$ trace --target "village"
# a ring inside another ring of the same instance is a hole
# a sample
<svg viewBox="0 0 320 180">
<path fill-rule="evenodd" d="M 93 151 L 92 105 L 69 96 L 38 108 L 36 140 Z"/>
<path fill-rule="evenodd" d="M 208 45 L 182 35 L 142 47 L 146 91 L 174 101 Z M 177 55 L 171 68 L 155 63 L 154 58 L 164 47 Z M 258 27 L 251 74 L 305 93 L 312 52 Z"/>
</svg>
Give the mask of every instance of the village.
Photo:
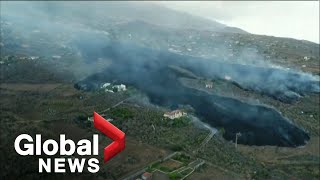
<svg viewBox="0 0 320 180">
<path fill-rule="evenodd" d="M 107 39 L 111 39 L 121 40 L 143 45 L 147 47 L 169 51 L 178 54 L 214 59 L 220 61 L 244 64 L 253 64 L 263 66 L 267 63 L 272 65 L 276 68 L 280 65 L 290 69 L 297 68 L 304 70 L 310 70 L 319 73 L 317 69 L 312 68 L 312 64 L 317 66 L 315 51 L 307 51 L 308 44 L 290 45 L 290 40 L 280 41 L 272 37 L 260 36 L 251 36 L 250 34 L 242 33 L 237 34 L 206 31 L 202 32 L 194 30 L 185 30 L 179 33 L 179 37 L 173 35 L 161 28 L 153 31 L 149 30 L 146 35 L 141 35 L 141 32 L 134 28 L 137 25 L 146 26 L 147 29 L 151 25 L 147 23 L 131 22 L 128 20 L 115 17 L 108 17 L 112 20 L 108 23 L 101 19 L 97 19 L 95 26 L 102 31 L 97 30 L 97 33 L 101 34 Z M 9 22 L 1 20 L 2 29 L 1 34 L 5 37 L 17 38 L 21 44 L 14 44 L 24 51 L 33 48 L 39 48 L 50 45 L 43 37 L 42 32 L 38 28 L 28 33 L 32 36 L 36 36 L 34 42 L 26 43 L 25 37 L 17 37 L 16 32 L 7 32 L 5 28 L 13 25 Z M 44 54 L 40 52 L 28 57 L 20 57 L 23 58 L 29 58 L 33 60 L 39 59 L 39 57 L 47 56 L 47 57 L 55 60 L 59 60 L 64 57 L 79 56 L 82 54 L 70 53 L 72 46 L 66 42 L 67 33 L 61 33 L 56 35 L 56 39 L 59 40 L 59 54 L 55 50 Z M 298 51 L 304 56 L 296 57 L 292 57 L 285 53 L 278 52 L 277 48 L 283 49 L 287 48 L 291 51 Z M 3 49 L 11 45 L 9 39 L 2 39 L 0 45 Z M 159 36 L 159 32 L 165 33 L 169 40 L 165 40 Z M 7 61 L 1 60 L 0 65 Z M 57 17 L 58 20 L 63 17 Z M 157 42 L 156 44 L 152 42 Z"/>
</svg>

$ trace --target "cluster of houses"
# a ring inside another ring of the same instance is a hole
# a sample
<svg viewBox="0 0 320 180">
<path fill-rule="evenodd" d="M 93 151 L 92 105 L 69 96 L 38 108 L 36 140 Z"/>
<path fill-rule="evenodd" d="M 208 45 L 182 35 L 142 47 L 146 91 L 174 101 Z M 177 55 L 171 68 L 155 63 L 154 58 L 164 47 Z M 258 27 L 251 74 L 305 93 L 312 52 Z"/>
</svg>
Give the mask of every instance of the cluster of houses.
<svg viewBox="0 0 320 180">
<path fill-rule="evenodd" d="M 1 56 L 0 63 L 1 64 L 5 64 L 9 65 L 10 64 L 18 61 L 19 60 L 37 60 L 41 57 L 37 56 L 3 56 L 2 58 Z M 15 58 L 12 58 L 13 57 Z"/>
<path fill-rule="evenodd" d="M 110 83 L 104 83 L 103 85 L 102 83 L 101 89 L 103 89 L 106 91 L 104 92 L 109 92 L 111 93 L 125 91 L 127 90 L 126 85 L 122 84 L 118 85 L 113 85 Z"/>
<path fill-rule="evenodd" d="M 16 59 L 19 60 L 37 60 L 41 58 L 38 56 L 17 56 Z M 61 56 L 57 55 L 53 55 L 52 58 L 55 59 L 61 59 Z M 8 60 L 8 56 L 3 57 L 5 58 L 3 59 L 6 60 L 1 62 L 1 64 L 5 64 L 3 63 L 6 61 L 10 61 Z"/>
</svg>

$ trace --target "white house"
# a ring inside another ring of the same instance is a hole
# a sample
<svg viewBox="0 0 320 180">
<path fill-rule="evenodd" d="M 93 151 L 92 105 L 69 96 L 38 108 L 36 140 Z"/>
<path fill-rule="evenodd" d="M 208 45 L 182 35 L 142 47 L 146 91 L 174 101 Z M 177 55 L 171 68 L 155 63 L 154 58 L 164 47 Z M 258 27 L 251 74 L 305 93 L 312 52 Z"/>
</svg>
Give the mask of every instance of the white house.
<svg viewBox="0 0 320 180">
<path fill-rule="evenodd" d="M 122 84 L 118 85 L 114 85 L 113 88 L 117 88 L 118 91 L 126 91 L 127 89 L 126 90 L 126 85 Z"/>
<path fill-rule="evenodd" d="M 30 56 L 30 59 L 33 60 L 39 59 L 39 57 L 37 56 Z"/>
<path fill-rule="evenodd" d="M 114 91 L 107 89 L 105 89 L 105 93 L 106 92 L 114 93 Z"/>
<path fill-rule="evenodd" d="M 211 89 L 213 88 L 213 83 L 211 82 L 206 82 L 205 85 L 206 88 Z"/>
<path fill-rule="evenodd" d="M 53 55 L 52 58 L 55 59 L 60 59 L 62 57 L 58 55 Z"/>
<path fill-rule="evenodd" d="M 229 81 L 230 80 L 232 79 L 230 76 L 226 75 L 225 74 L 224 79 Z"/>
<path fill-rule="evenodd" d="M 164 117 L 171 119 L 174 119 L 179 118 L 185 115 L 186 115 L 186 113 L 181 111 L 182 110 L 175 110 L 173 111 L 164 113 Z"/>
<path fill-rule="evenodd" d="M 106 88 L 112 84 L 110 83 L 105 83 L 100 87 L 102 88 Z"/>
</svg>

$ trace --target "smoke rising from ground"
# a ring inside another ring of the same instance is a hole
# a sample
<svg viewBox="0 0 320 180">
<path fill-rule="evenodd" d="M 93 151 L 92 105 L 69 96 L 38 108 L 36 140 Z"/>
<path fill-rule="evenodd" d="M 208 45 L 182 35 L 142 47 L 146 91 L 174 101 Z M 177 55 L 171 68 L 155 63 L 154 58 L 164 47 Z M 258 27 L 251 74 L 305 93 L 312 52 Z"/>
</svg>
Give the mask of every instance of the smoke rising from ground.
<svg viewBox="0 0 320 180">
<path fill-rule="evenodd" d="M 184 76 L 184 75 L 170 68 L 171 65 L 184 68 L 198 75 L 213 79 L 217 78 L 221 78 L 221 72 L 225 72 L 245 78 L 241 81 L 237 79 L 244 86 L 250 88 L 261 88 L 261 92 L 266 92 L 277 85 L 264 86 L 262 82 L 266 82 L 266 78 L 270 78 L 277 83 L 282 83 L 286 89 L 282 91 L 281 89 L 277 88 L 280 94 L 284 92 L 288 91 L 287 87 L 302 88 L 298 91 L 314 91 L 308 87 L 309 81 L 306 86 L 300 82 L 296 82 L 299 87 L 286 81 L 293 80 L 302 75 L 277 69 L 261 68 L 250 66 L 230 64 L 218 62 L 211 60 L 185 56 L 167 52 L 163 52 L 128 44 L 113 43 L 103 49 L 104 56 L 113 60 L 111 65 L 102 72 L 89 77 L 82 81 L 76 84 L 76 88 L 84 90 L 93 90 L 100 87 L 101 83 L 116 80 L 122 83 L 133 86 L 146 94 L 149 98 L 151 103 L 174 109 L 181 105 L 191 105 L 195 110 L 195 114 L 200 117 L 205 122 L 214 127 L 223 127 L 227 130 L 223 137 L 233 140 L 236 133 L 241 132 L 243 136 L 239 139 L 239 143 L 261 145 L 296 146 L 304 145 L 309 138 L 305 132 L 294 125 L 274 109 L 259 105 L 251 105 L 232 98 L 220 97 L 216 95 L 210 95 L 201 91 L 196 90 L 185 87 L 179 82 L 179 78 Z M 255 75 L 255 80 L 249 80 L 249 75 Z M 267 77 L 268 74 L 275 74 L 275 77 Z"/>
<path fill-rule="evenodd" d="M 84 63 L 80 67 L 85 71 L 89 71 L 90 68 L 100 66 L 97 62 L 100 59 L 108 61 L 107 65 L 102 65 L 97 72 L 92 71 L 90 76 L 75 85 L 80 90 L 94 90 L 99 88 L 102 83 L 117 80 L 122 83 L 133 86 L 147 95 L 151 103 L 173 109 L 181 105 L 191 105 L 195 110 L 197 115 L 205 122 L 215 127 L 224 127 L 226 131 L 225 137 L 232 140 L 238 131 L 243 134 L 238 143 L 262 145 L 297 146 L 304 145 L 309 138 L 305 132 L 294 125 L 275 110 L 267 107 L 248 104 L 235 99 L 211 95 L 185 87 L 179 83 L 179 78 L 186 76 L 168 67 L 175 66 L 187 70 L 198 76 L 210 79 L 225 79 L 226 76 L 230 77 L 229 81 L 244 89 L 261 93 L 285 102 L 291 102 L 311 93 L 319 93 L 319 78 L 306 73 L 264 66 L 264 61 L 259 54 L 255 54 L 249 59 L 245 56 L 235 57 L 240 59 L 241 64 L 223 62 L 220 57 L 212 58 L 202 58 L 178 54 L 159 49 L 155 49 L 127 41 L 120 41 L 110 32 L 106 32 L 102 26 L 97 26 L 101 22 L 111 22 L 104 27 L 109 28 L 118 23 L 129 19 L 123 18 L 118 19 L 112 15 L 126 14 L 126 10 L 130 9 L 131 3 L 111 4 L 122 8 L 112 11 L 109 5 L 109 14 L 108 19 L 101 18 L 103 8 L 96 5 L 84 6 L 80 4 L 68 3 L 64 6 L 53 4 L 58 6 L 51 6 L 53 2 L 38 4 L 11 6 L 0 13 L 5 21 L 14 22 L 9 28 L 28 42 L 33 42 L 35 38 L 39 38 L 35 31 L 44 32 L 43 37 L 48 42 L 57 46 L 65 45 L 73 52 L 83 59 Z M 45 56 L 48 52 L 48 46 L 38 46 L 39 53 Z M 74 66 L 70 71 L 77 71 L 80 66 Z M 198 28 L 200 24 L 189 25 Z M 143 15 L 135 16 L 140 20 Z M 172 23 L 164 23 L 166 27 Z M 221 47 L 222 52 L 227 47 Z M 221 28 L 219 24 L 212 23 L 215 25 Z M 73 12 L 79 16 L 72 16 Z M 250 52 L 242 51 L 246 55 Z M 175 18 L 177 22 L 181 19 Z M 27 16 L 23 13 L 28 12 Z"/>
</svg>

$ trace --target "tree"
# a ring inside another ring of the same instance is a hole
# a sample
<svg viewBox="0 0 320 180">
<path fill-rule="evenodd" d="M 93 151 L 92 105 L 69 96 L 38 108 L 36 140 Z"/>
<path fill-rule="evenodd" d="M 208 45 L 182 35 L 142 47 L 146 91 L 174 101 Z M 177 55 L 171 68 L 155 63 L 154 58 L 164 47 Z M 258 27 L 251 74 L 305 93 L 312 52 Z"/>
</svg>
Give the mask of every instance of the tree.
<svg viewBox="0 0 320 180">
<path fill-rule="evenodd" d="M 222 127 L 222 129 L 221 127 L 219 131 L 220 133 L 222 137 L 225 133 L 225 129 Z"/>
</svg>

